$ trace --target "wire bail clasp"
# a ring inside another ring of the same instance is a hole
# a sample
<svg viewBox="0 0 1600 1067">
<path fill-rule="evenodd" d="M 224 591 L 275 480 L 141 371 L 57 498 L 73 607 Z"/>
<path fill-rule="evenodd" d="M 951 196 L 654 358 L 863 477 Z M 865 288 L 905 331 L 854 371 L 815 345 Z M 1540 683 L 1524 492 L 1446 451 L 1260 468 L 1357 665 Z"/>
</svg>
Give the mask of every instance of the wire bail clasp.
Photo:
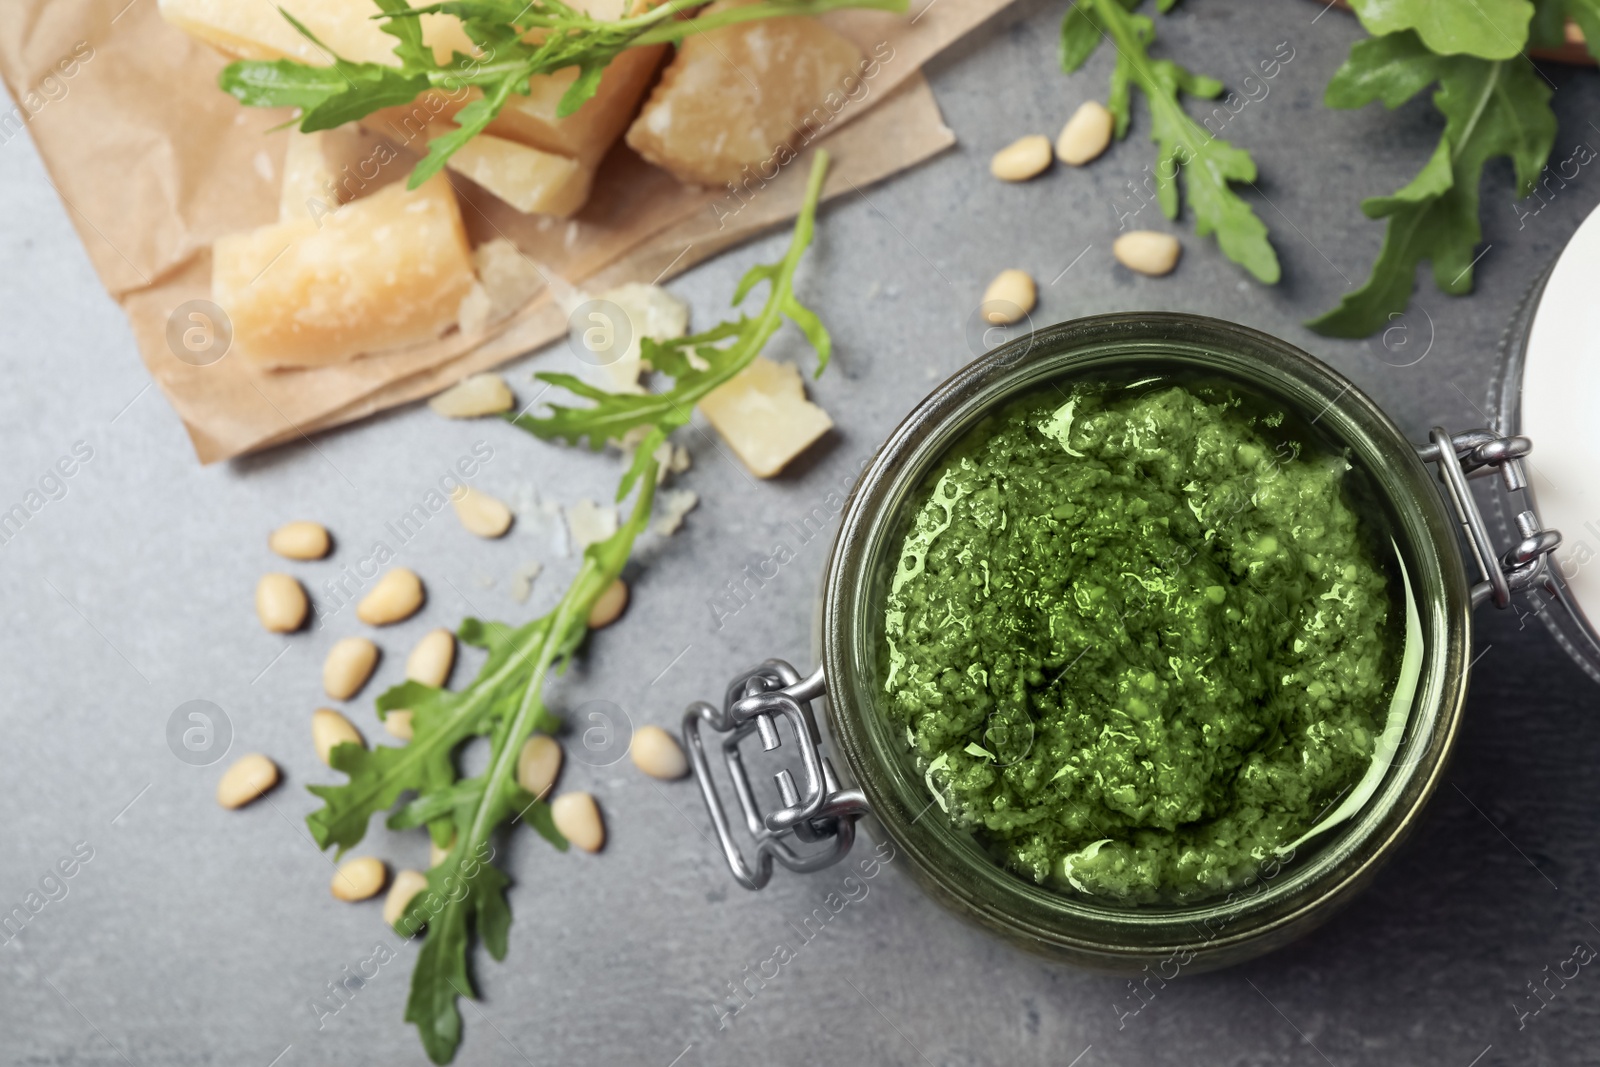
<svg viewBox="0 0 1600 1067">
<path fill-rule="evenodd" d="M 1534 511 L 1523 509 L 1514 519 L 1522 540 L 1498 558 L 1482 515 L 1468 485 L 1468 479 L 1498 472 L 1507 493 L 1525 490 L 1529 483 L 1523 459 L 1532 451 L 1532 441 L 1524 436 L 1504 436 L 1484 428 L 1452 434 L 1440 427 L 1432 428 L 1429 444 L 1418 450 L 1423 462 L 1436 464 L 1482 579 L 1473 585 L 1471 592 L 1474 607 L 1489 599 L 1499 608 L 1510 606 L 1512 593 L 1538 584 L 1545 577 L 1548 554 L 1562 543 L 1559 531 L 1542 528 Z"/>
<path fill-rule="evenodd" d="M 772 659 L 732 680 L 721 708 L 701 700 L 690 705 L 683 717 L 683 735 L 694 773 L 734 879 L 750 890 L 761 889 L 770 879 L 774 860 L 791 870 L 804 873 L 822 869 L 842 859 L 853 846 L 856 820 L 869 810 L 860 790 L 842 789 L 829 759 L 822 754 L 820 734 L 810 702 L 826 694 L 826 684 L 821 667 L 805 679 L 785 661 Z M 773 776 L 783 806 L 765 813 L 756 798 L 740 752 L 740 743 L 752 733 L 759 733 L 763 750 L 770 752 L 782 746 L 778 720 L 785 719 L 799 748 L 803 789 L 787 767 Z M 704 726 L 725 735 L 721 746 L 735 792 L 757 850 L 753 868 L 736 840 L 711 771 L 700 731 Z M 789 846 L 790 837 L 804 843 L 828 842 L 828 848 L 800 853 Z"/>
</svg>

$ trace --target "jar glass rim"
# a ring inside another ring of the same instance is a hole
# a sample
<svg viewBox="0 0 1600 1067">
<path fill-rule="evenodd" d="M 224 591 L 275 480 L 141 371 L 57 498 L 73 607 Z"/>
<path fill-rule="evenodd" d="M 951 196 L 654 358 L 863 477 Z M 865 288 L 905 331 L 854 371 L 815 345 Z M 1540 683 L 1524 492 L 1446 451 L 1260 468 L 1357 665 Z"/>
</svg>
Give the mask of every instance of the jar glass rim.
<svg viewBox="0 0 1600 1067">
<path fill-rule="evenodd" d="M 821 633 L 831 733 L 874 812 L 869 829 L 885 834 L 910 857 L 910 869 L 933 894 L 971 917 L 1023 943 L 1084 962 L 1113 966 L 1186 947 L 1216 964 L 1253 955 L 1301 932 L 1366 881 L 1403 835 L 1434 788 L 1455 735 L 1465 691 L 1471 601 L 1453 524 L 1428 469 L 1395 424 L 1353 384 L 1326 365 L 1280 339 L 1234 324 L 1182 313 L 1127 313 L 1073 320 L 1017 338 L 969 364 L 929 394 L 892 433 L 861 477 L 845 509 L 824 582 Z M 920 776 L 908 773 L 909 754 L 875 704 L 874 607 L 886 562 L 898 556 L 897 530 L 910 498 L 948 447 L 977 420 L 1011 399 L 1044 384 L 1111 369 L 1146 368 L 1153 371 L 1185 369 L 1232 379 L 1239 387 L 1304 413 L 1366 469 L 1385 507 L 1418 602 L 1424 638 L 1423 664 L 1409 719 L 1407 758 L 1393 765 L 1367 804 L 1308 857 L 1264 871 L 1249 893 L 1191 905 L 1133 908 L 1100 904 L 1025 881 L 993 862 L 970 837 L 927 809 L 934 803 Z"/>
</svg>

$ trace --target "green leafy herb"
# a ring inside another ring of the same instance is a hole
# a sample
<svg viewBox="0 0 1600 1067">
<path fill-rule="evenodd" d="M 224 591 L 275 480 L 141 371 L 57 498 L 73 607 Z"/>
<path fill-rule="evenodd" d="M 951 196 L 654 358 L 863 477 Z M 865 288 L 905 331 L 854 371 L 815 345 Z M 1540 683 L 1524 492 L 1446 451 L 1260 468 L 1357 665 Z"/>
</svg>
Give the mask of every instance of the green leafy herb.
<svg viewBox="0 0 1600 1067">
<path fill-rule="evenodd" d="M 1369 278 L 1358 290 L 1345 294 L 1337 308 L 1307 323 L 1311 329 L 1330 336 L 1364 337 L 1382 328 L 1409 303 L 1418 263 L 1430 259 L 1436 285 L 1449 294 L 1463 294 L 1472 288 L 1475 249 L 1482 237 L 1479 216 L 1479 184 L 1486 162 L 1501 155 L 1512 160 L 1520 197 L 1531 192 L 1554 143 L 1557 124 L 1549 105 L 1550 88 L 1526 58 L 1499 60 L 1466 55 L 1438 55 L 1417 32 L 1409 30 L 1358 42 L 1327 88 L 1326 103 L 1334 108 L 1355 108 L 1377 100 L 1392 109 L 1437 82 L 1432 101 L 1447 123 L 1429 162 L 1412 181 L 1392 195 L 1364 200 L 1362 210 L 1369 217 L 1389 220 L 1384 241 Z"/>
<path fill-rule="evenodd" d="M 312 65 L 289 59 L 240 61 L 229 64 L 220 74 L 219 86 L 247 106 L 300 108 L 299 128 L 306 132 L 329 129 L 388 107 L 409 104 L 426 91 L 439 90 L 454 95 L 467 88 L 482 92 L 453 117 L 458 129 L 430 140 L 428 155 L 412 170 L 409 187 L 415 188 L 442 168 L 450 155 L 488 126 L 515 94 L 530 95 L 529 78 L 573 67 L 579 72 L 558 103 L 558 116 L 571 115 L 595 93 L 605 67 L 626 49 L 667 43 L 724 26 L 765 18 L 814 15 L 846 6 L 903 12 L 908 0 L 765 0 L 684 19 L 678 16 L 703 0 L 670 0 L 640 14 L 616 20 L 598 20 L 558 0 L 450 0 L 412 8 L 406 0 L 375 0 L 384 31 L 396 38 L 396 64 L 350 61 L 339 57 L 286 11 L 283 17 L 331 58 L 329 65 Z M 458 18 L 478 54 L 455 53 L 442 64 L 423 40 L 419 16 L 442 13 Z"/>
<path fill-rule="evenodd" d="M 506 821 L 521 818 L 558 848 L 567 848 L 542 797 L 533 797 L 516 783 L 516 766 L 522 742 L 536 730 L 553 731 L 560 725 L 543 704 L 543 686 L 552 669 L 575 652 L 587 633 L 586 617 L 601 593 L 621 574 L 635 539 L 649 521 L 656 481 L 653 457 L 646 457 L 639 492 L 628 521 L 611 537 L 587 548 L 577 575 L 553 611 L 518 628 L 468 618 L 459 629 L 461 641 L 490 651 L 476 680 L 456 693 L 409 681 L 386 692 L 376 702 L 381 715 L 402 707 L 412 712 L 413 739 L 402 747 L 341 744 L 329 755 L 332 767 L 349 775 L 344 785 L 309 787 L 325 804 L 306 819 L 319 845 L 344 851 L 360 840 L 371 817 L 390 809 L 405 791 L 416 791 L 418 797 L 389 816 L 388 825 L 397 830 L 426 824 L 436 844 L 449 848 L 448 856 L 428 872 L 428 889 L 417 894 L 395 926 L 405 936 L 425 930 L 411 985 L 405 1018 L 416 1025 L 425 1051 L 436 1064 L 450 1061 L 461 1038 L 461 1020 L 456 998 L 475 995 L 466 963 L 470 936 L 474 928 L 494 959 L 504 959 L 511 919 L 504 892 L 510 881 L 493 863 L 492 834 Z M 459 780 L 454 762 L 462 741 L 481 734 L 490 737 L 489 767 L 473 778 Z"/>
<path fill-rule="evenodd" d="M 510 421 L 542 439 L 561 439 L 573 444 L 585 439 L 595 450 L 647 426 L 651 434 L 635 450 L 635 464 L 619 487 L 619 500 L 642 472 L 639 465 L 672 430 L 688 423 L 697 402 L 751 364 L 786 318 L 798 325 L 818 355 L 818 376 L 825 368 L 831 353 L 831 338 L 817 315 L 800 303 L 793 291 L 795 272 L 813 234 L 814 218 L 829 160 L 826 150 L 816 151 L 805 194 L 787 253 L 779 262 L 752 267 L 741 280 L 731 302 L 737 308 L 759 282 L 768 283 L 767 299 L 759 312 L 685 338 L 662 342 L 644 339 L 641 354 L 655 370 L 673 379 L 672 387 L 662 392 L 640 394 L 608 392 L 567 373 L 541 373 L 537 377 L 592 402 L 588 407 L 551 406 L 548 416 L 519 415 Z"/>
<path fill-rule="evenodd" d="M 406 937 L 424 932 L 405 1012 L 434 1063 L 452 1060 L 462 1036 L 458 997 L 475 997 L 466 959 L 474 931 L 496 961 L 506 954 L 511 916 L 504 894 L 510 880 L 494 863 L 493 835 L 501 825 L 523 820 L 562 851 L 567 847 L 543 801 L 518 786 L 515 769 L 522 744 L 534 731 L 554 732 L 560 724 L 543 703 L 543 686 L 552 671 L 575 654 L 585 638 L 590 608 L 622 572 L 636 539 L 649 521 L 659 471 L 654 449 L 672 429 L 683 424 L 696 399 L 752 361 L 786 316 L 799 324 L 826 362 L 829 338 L 818 317 L 794 300 L 793 273 L 809 241 L 829 157 L 818 150 L 789 252 L 781 263 L 754 268 L 743 280 L 733 302 L 737 305 L 757 281 L 768 281 L 772 289 L 763 313 L 681 341 L 646 348 L 657 366 L 678 379 L 674 402 L 634 413 L 619 430 L 604 418 L 578 434 L 601 444 L 635 427 L 649 427 L 618 492 L 619 501 L 638 486 L 629 519 L 613 536 L 586 549 L 577 575 L 552 611 L 517 628 L 468 618 L 457 631 L 462 642 L 488 651 L 474 682 L 457 692 L 408 681 L 385 692 L 376 700 L 380 717 L 402 708 L 411 711 L 413 738 L 402 747 L 341 744 L 330 753 L 330 765 L 348 776 L 344 784 L 309 787 L 324 803 L 306 819 L 317 844 L 344 852 L 361 840 L 372 817 L 387 812 L 390 829 L 424 828 L 449 855 L 427 873 L 428 887 L 415 896 L 394 927 Z M 487 769 L 472 778 L 461 778 L 455 765 L 463 741 L 488 736 L 490 753 Z M 598 411 L 626 398 L 583 387 Z M 551 419 L 517 422 L 543 437 Z M 706 360 L 710 369 L 694 370 L 696 359 Z"/>
<path fill-rule="evenodd" d="M 1131 117 L 1131 88 L 1137 87 L 1149 103 L 1152 139 L 1159 145 L 1156 177 L 1158 202 L 1167 218 L 1176 218 L 1180 207 L 1177 174 L 1183 172 L 1197 235 L 1216 234 L 1222 253 L 1263 282 L 1274 283 L 1280 278 L 1280 266 L 1264 223 L 1230 185 L 1256 181 L 1257 169 L 1249 153 L 1215 137 L 1185 112 L 1179 94 L 1211 99 L 1222 93 L 1221 82 L 1194 73 L 1167 59 L 1151 59 L 1148 48 L 1156 36 L 1153 20 L 1133 12 L 1140 0 L 1080 0 L 1068 12 L 1062 23 L 1060 51 L 1062 69 L 1069 73 L 1079 68 L 1106 38 L 1117 51 L 1107 106 L 1114 116 L 1117 139 L 1126 137 Z M 1176 0 L 1158 0 L 1158 9 L 1165 13 Z"/>
<path fill-rule="evenodd" d="M 1427 49 L 1439 55 L 1465 54 L 1490 59 L 1509 59 L 1519 55 L 1528 38 L 1530 21 L 1534 16 L 1535 8 L 1531 0 L 1470 0 L 1466 3 L 1441 2 L 1437 0 L 1351 0 L 1352 7 L 1369 33 L 1378 37 L 1414 29 Z"/>
</svg>

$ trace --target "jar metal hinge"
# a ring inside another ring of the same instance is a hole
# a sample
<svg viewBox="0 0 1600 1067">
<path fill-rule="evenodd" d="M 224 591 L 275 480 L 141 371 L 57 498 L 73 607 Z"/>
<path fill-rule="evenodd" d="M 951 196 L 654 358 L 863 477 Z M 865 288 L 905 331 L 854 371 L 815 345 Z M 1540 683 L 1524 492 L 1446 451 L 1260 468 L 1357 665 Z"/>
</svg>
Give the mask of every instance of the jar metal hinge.
<svg viewBox="0 0 1600 1067">
<path fill-rule="evenodd" d="M 1502 609 L 1510 605 L 1513 593 L 1539 583 L 1545 575 L 1547 555 L 1561 543 L 1560 532 L 1542 528 L 1534 511 L 1523 509 L 1514 519 L 1522 540 L 1498 558 L 1482 514 L 1469 488 L 1468 479 L 1498 472 L 1506 492 L 1521 492 L 1529 483 L 1523 459 L 1532 450 L 1532 441 L 1525 436 L 1503 436 L 1485 428 L 1453 434 L 1436 426 L 1430 432 L 1430 443 L 1418 449 L 1422 461 L 1436 464 L 1481 577 L 1470 590 L 1474 607 L 1489 600 Z"/>
<path fill-rule="evenodd" d="M 760 889 L 771 877 L 774 861 L 795 872 L 810 872 L 829 866 L 846 856 L 854 842 L 856 820 L 869 810 L 860 790 L 841 788 L 829 759 L 824 754 L 811 702 L 826 695 L 826 684 L 821 667 L 804 679 L 789 663 L 774 659 L 738 676 L 728 687 L 722 708 L 700 700 L 689 706 L 684 715 L 683 734 L 693 769 L 727 862 L 736 880 L 748 889 Z M 753 733 L 759 734 L 763 750 L 770 752 L 782 746 L 778 720 L 786 719 L 799 749 L 804 786 L 800 788 L 787 767 L 773 775 L 782 805 L 768 813 L 761 810 L 740 752 L 740 743 Z M 721 745 L 734 791 L 756 850 L 753 866 L 734 836 L 726 810 L 711 772 L 701 733 L 703 725 L 724 736 Z M 827 842 L 825 847 L 801 852 L 791 847 L 790 839 L 807 844 Z"/>
</svg>

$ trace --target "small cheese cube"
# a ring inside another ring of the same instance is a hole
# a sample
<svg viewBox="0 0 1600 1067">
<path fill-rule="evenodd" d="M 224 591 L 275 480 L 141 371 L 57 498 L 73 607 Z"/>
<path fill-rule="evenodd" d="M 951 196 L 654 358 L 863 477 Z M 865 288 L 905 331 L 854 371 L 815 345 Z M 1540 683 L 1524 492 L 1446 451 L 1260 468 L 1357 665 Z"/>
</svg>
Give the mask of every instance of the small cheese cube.
<svg viewBox="0 0 1600 1067">
<path fill-rule="evenodd" d="M 772 477 L 832 427 L 832 420 L 822 408 L 807 400 L 797 367 L 757 357 L 747 368 L 703 398 L 697 406 L 752 472 L 763 479 Z"/>
<path fill-rule="evenodd" d="M 852 42 L 810 17 L 793 17 L 751 21 L 720 28 L 685 39 L 626 136 L 627 143 L 642 156 L 687 183 L 714 185 L 737 181 L 746 167 L 774 170 L 791 156 L 796 141 L 817 136 L 848 103 L 847 86 L 859 84 L 862 55 Z M 713 11 L 731 6 L 725 0 L 708 8 Z"/>
<path fill-rule="evenodd" d="M 577 212 L 587 200 L 595 170 L 575 159 L 483 133 L 467 142 L 449 158 L 446 166 L 470 179 L 521 212 L 547 214 L 565 218 Z M 436 124 L 432 131 L 433 137 L 449 132 L 450 127 Z"/>
<path fill-rule="evenodd" d="M 345 360 L 355 355 L 432 339 L 456 321 L 461 301 L 474 282 L 471 257 L 455 194 L 441 174 L 413 192 L 396 183 L 320 219 L 301 218 L 219 238 L 213 246 L 213 297 L 229 315 L 239 351 L 265 366 L 312 366 Z"/>
</svg>

